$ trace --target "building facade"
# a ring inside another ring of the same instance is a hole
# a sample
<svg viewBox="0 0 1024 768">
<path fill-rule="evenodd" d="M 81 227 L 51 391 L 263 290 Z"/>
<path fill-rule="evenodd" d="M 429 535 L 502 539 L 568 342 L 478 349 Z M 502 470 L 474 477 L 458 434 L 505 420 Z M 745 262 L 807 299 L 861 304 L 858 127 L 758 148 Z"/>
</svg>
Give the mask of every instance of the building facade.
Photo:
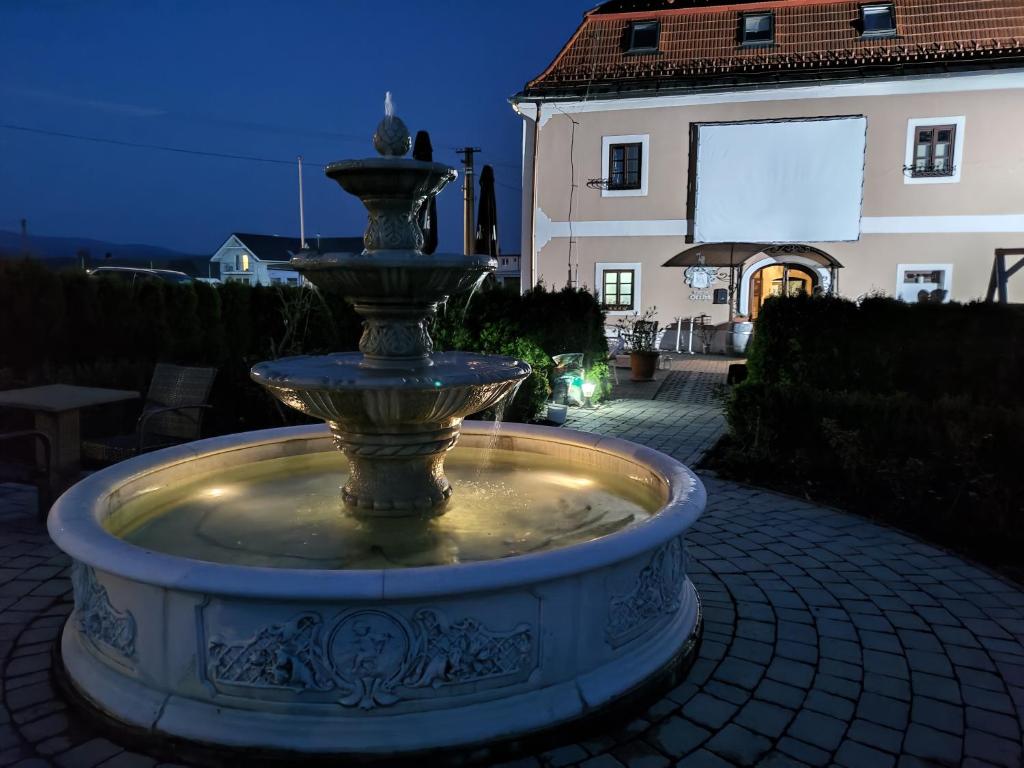
<svg viewBox="0 0 1024 768">
<path fill-rule="evenodd" d="M 1024 247 L 1024 4 L 1018 0 L 895 0 L 891 2 L 812 1 L 612 0 L 587 13 L 580 28 L 547 69 L 511 101 L 524 120 L 523 284 L 574 285 L 596 289 L 611 316 L 656 307 L 662 319 L 708 315 L 718 323 L 734 314 L 755 316 L 765 298 L 782 293 L 835 292 L 852 298 L 878 292 L 912 301 L 968 301 L 986 296 L 996 248 Z M 1010 301 L 1024 301 L 1023 280 L 1010 284 Z"/>
<path fill-rule="evenodd" d="M 243 282 L 252 285 L 282 285 L 295 287 L 309 284 L 290 264 L 291 259 L 304 249 L 298 238 L 246 233 L 232 233 L 211 258 L 211 265 L 215 265 L 221 282 Z M 362 238 L 333 238 L 307 238 L 306 248 L 322 252 L 361 252 L 363 248 Z"/>
</svg>

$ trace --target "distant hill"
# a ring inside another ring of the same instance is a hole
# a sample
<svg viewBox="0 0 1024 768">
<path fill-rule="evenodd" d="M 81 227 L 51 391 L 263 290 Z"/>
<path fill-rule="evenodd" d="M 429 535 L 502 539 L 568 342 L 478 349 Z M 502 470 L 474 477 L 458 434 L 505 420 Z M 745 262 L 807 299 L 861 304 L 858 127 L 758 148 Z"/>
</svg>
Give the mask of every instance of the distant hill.
<svg viewBox="0 0 1024 768">
<path fill-rule="evenodd" d="M 188 254 L 157 246 L 142 244 L 122 244 L 77 237 L 50 237 L 29 235 L 27 255 L 45 262 L 55 270 L 80 265 L 84 255 L 87 268 L 91 268 L 105 265 L 146 266 L 179 270 L 195 276 L 204 277 L 208 275 L 209 255 Z M 0 258 L 17 258 L 25 256 L 21 233 L 0 230 Z"/>
</svg>

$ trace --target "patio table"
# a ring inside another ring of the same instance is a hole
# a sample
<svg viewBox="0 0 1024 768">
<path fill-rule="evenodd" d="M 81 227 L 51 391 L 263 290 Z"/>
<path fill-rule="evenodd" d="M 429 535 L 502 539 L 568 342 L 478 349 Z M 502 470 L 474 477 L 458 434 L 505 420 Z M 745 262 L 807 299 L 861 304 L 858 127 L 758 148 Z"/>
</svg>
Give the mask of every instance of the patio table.
<svg viewBox="0 0 1024 768">
<path fill-rule="evenodd" d="M 35 428 L 48 434 L 51 440 L 53 472 L 63 480 L 73 480 L 80 470 L 80 431 L 79 410 L 88 407 L 136 399 L 140 398 L 140 393 L 136 391 L 54 384 L 13 390 L 0 391 L 0 407 L 5 407 L 28 410 L 33 413 Z"/>
</svg>

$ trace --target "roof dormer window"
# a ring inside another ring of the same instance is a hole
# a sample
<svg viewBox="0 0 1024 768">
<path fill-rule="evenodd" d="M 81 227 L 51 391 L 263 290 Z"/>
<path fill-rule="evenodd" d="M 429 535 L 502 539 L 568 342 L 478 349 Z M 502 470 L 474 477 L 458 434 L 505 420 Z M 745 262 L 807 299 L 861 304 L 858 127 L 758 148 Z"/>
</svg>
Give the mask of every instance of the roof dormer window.
<svg viewBox="0 0 1024 768">
<path fill-rule="evenodd" d="M 861 16 L 862 36 L 867 37 L 889 37 L 897 35 L 894 3 L 880 3 L 861 6 Z"/>
<path fill-rule="evenodd" d="M 659 51 L 660 22 L 656 20 L 647 21 L 635 21 L 630 24 L 627 30 L 627 53 L 647 53 Z"/>
<path fill-rule="evenodd" d="M 763 46 L 772 45 L 774 41 L 774 14 L 770 12 L 762 12 L 760 13 L 749 13 L 741 15 L 740 34 L 740 43 L 745 46 Z"/>
</svg>

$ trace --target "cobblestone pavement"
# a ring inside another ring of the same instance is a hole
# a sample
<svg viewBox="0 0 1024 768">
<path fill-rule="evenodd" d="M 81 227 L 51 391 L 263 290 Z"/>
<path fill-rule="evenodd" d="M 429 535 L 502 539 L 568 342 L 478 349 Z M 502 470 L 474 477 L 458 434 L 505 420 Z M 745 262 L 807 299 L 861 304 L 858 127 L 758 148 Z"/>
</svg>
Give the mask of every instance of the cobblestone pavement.
<svg viewBox="0 0 1024 768">
<path fill-rule="evenodd" d="M 517 768 L 650 768 L 742 765 L 879 767 L 1020 765 L 1024 711 L 1024 592 L 982 569 L 896 531 L 844 513 L 705 476 L 710 506 L 690 535 L 691 572 L 704 604 L 705 632 L 702 650 L 686 681 L 637 718 L 608 733 L 508 764 Z M 31 517 L 31 493 L 0 487 L 0 654 L 3 658 L 3 703 L 0 709 L 0 765 L 146 767 L 157 763 L 94 734 L 59 700 L 50 675 L 51 647 L 71 606 L 66 563 Z M 682 457 L 693 455 L 703 441 L 675 440 L 651 425 L 671 423 L 673 407 L 687 414 L 674 424 L 676 432 L 711 430 L 715 417 L 697 409 L 714 407 L 657 399 L 639 403 L 623 403 L 574 418 L 574 425 L 638 439 Z M 664 395 L 696 387 L 665 376 Z"/>
</svg>

